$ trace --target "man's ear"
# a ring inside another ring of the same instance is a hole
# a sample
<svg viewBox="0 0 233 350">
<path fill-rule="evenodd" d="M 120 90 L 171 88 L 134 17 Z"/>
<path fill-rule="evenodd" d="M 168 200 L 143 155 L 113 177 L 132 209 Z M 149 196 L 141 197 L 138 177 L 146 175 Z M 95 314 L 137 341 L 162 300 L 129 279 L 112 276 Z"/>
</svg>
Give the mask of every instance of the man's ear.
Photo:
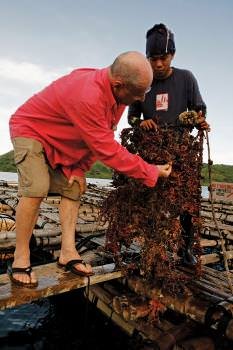
<svg viewBox="0 0 233 350">
<path fill-rule="evenodd" d="M 113 79 L 112 84 L 113 88 L 117 89 L 122 88 L 123 84 L 124 85 L 122 81 L 119 79 Z"/>
</svg>

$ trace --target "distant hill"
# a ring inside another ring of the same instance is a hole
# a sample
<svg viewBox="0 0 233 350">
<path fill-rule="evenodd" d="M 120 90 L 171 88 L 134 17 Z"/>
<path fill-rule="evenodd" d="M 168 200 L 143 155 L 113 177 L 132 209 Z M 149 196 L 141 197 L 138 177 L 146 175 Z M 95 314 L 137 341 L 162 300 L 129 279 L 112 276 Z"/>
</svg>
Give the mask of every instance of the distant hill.
<svg viewBox="0 0 233 350">
<path fill-rule="evenodd" d="M 90 171 L 86 174 L 88 176 L 86 177 L 94 178 L 111 179 L 112 175 L 112 171 L 111 169 L 100 162 L 97 161 L 92 167 Z M 16 172 L 16 168 L 14 162 L 13 150 L 9 152 L 5 154 L 1 155 L 0 156 L 0 171 L 3 172 Z"/>
<path fill-rule="evenodd" d="M 212 166 L 212 180 L 219 182 L 229 182 L 233 183 L 233 165 L 216 164 Z M 112 170 L 108 167 L 98 161 L 93 166 L 89 172 L 87 173 L 87 177 L 95 178 L 99 178 L 110 179 L 112 176 Z M 13 151 L 7 153 L 0 156 L 0 171 L 5 172 L 17 172 L 14 164 Z M 208 165 L 203 163 L 202 174 L 202 184 L 207 186 L 208 182 Z"/>
<path fill-rule="evenodd" d="M 0 155 L 0 171 L 5 172 L 16 172 L 16 167 L 15 167 L 13 151 L 11 151 L 2 155 Z"/>
<path fill-rule="evenodd" d="M 92 166 L 91 171 L 87 172 L 86 176 L 90 178 L 94 178 L 111 179 L 112 177 L 112 173 L 113 173 L 112 169 L 106 166 L 102 163 L 98 161 Z"/>
<path fill-rule="evenodd" d="M 215 164 L 212 166 L 211 175 L 212 181 L 221 182 L 233 183 L 233 165 Z M 208 184 L 208 166 L 207 164 L 203 164 L 202 170 L 203 184 Z"/>
</svg>

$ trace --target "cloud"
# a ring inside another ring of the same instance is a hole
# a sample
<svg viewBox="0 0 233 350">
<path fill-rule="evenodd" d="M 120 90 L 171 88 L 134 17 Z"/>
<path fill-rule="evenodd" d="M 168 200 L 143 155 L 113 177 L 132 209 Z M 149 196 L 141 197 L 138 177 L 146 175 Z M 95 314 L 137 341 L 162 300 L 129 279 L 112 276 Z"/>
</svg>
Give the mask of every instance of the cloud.
<svg viewBox="0 0 233 350">
<path fill-rule="evenodd" d="M 0 106 L 0 114 L 1 118 L 3 118 L 9 115 L 9 114 L 14 112 L 14 107 L 4 107 Z"/>
<path fill-rule="evenodd" d="M 29 62 L 21 62 L 4 58 L 0 58 L 0 140 L 0 154 L 7 152 L 12 148 L 8 130 L 8 122 L 11 114 L 28 98 L 55 79 L 69 72 L 74 68 L 70 67 L 64 67 L 58 70 L 50 70 L 49 68 Z M 230 133 L 231 129 L 230 127 L 226 127 L 227 123 L 217 122 L 221 119 L 216 120 L 213 118 L 212 124 L 216 123 L 216 129 L 212 136 L 211 145 L 211 152 L 214 163 L 218 163 L 233 164 L 231 149 L 232 138 Z M 119 136 L 120 132 L 123 128 L 128 127 L 127 118 L 127 108 L 118 126 L 118 129 L 116 133 L 116 138 L 119 142 Z M 204 161 L 207 162 L 207 156 L 206 145 L 204 148 Z M 211 114 L 211 108 L 209 109 L 210 115 L 214 115 L 214 108 Z M 230 114 L 225 113 L 225 114 L 229 119 Z"/>
<path fill-rule="evenodd" d="M 222 151 L 218 149 L 220 148 L 213 148 L 213 156 L 211 156 L 212 161 L 213 159 L 213 164 L 224 164 L 233 165 L 232 152 L 230 151 Z"/>
<path fill-rule="evenodd" d="M 59 72 L 47 70 L 41 66 L 33 63 L 27 62 L 18 62 L 8 59 L 0 58 L 0 79 L 12 80 L 27 84 L 45 84 L 55 79 L 59 76 Z"/>
<path fill-rule="evenodd" d="M 27 62 L 20 62 L 4 58 L 0 58 L 0 94 L 1 98 L 0 105 L 0 154 L 2 154 L 9 151 L 12 147 L 9 134 L 8 122 L 11 115 L 22 103 L 34 93 L 42 88 L 49 83 L 67 72 L 69 68 L 65 68 L 61 71 L 55 71 L 33 63 Z"/>
</svg>

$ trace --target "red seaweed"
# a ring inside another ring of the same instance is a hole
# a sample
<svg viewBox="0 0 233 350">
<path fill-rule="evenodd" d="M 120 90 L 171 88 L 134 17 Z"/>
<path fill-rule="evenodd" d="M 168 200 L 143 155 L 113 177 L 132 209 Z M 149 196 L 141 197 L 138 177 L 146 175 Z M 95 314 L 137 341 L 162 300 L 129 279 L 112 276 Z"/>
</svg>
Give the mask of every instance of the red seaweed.
<svg viewBox="0 0 233 350">
<path fill-rule="evenodd" d="M 144 278 L 154 281 L 167 290 L 174 294 L 184 291 L 187 277 L 176 269 L 181 262 L 180 253 L 184 247 L 184 237 L 180 220 L 180 215 L 187 214 L 191 216 L 194 241 L 193 248 L 198 261 L 195 267 L 197 273 L 201 273 L 199 235 L 202 222 L 200 215 L 201 189 L 201 175 L 203 144 L 203 131 L 193 131 L 193 126 L 184 126 L 174 127 L 164 126 L 156 130 L 144 131 L 141 127 L 123 129 L 121 136 L 122 144 L 132 153 L 139 154 L 146 162 L 154 164 L 163 164 L 172 161 L 172 174 L 167 178 L 159 178 L 155 188 L 149 188 L 141 184 L 137 180 L 129 178 L 122 174 L 115 172 L 113 178 L 114 189 L 103 203 L 102 212 L 103 217 L 109 222 L 105 247 L 113 253 L 118 264 L 125 269 L 123 249 L 127 249 L 136 240 L 141 242 L 140 259 L 131 262 L 128 266 L 139 269 Z"/>
</svg>

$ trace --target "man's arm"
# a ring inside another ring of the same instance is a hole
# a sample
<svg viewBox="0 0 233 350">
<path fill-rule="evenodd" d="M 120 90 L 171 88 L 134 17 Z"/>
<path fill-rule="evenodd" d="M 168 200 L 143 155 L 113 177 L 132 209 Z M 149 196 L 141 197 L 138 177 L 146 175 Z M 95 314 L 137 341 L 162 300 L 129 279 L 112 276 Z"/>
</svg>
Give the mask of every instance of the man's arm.
<svg viewBox="0 0 233 350">
<path fill-rule="evenodd" d="M 157 130 L 157 126 L 155 122 L 151 119 L 141 120 L 141 115 L 142 111 L 141 104 L 140 102 L 135 102 L 135 103 L 130 106 L 129 105 L 128 116 L 128 122 L 130 126 L 134 127 L 139 125 L 141 127 L 145 130 L 149 130 L 152 129 Z"/>
<path fill-rule="evenodd" d="M 202 98 L 201 94 L 200 93 L 198 83 L 196 79 L 193 74 L 189 71 L 186 71 L 187 77 L 187 86 L 188 110 L 194 110 L 197 112 L 202 111 L 203 117 L 205 117 L 206 113 L 206 105 Z"/>
<path fill-rule="evenodd" d="M 145 130 L 149 130 L 154 129 L 156 132 L 157 128 L 157 124 L 152 120 L 154 119 L 148 119 L 141 121 L 139 125 L 141 125 L 139 126 Z"/>
<path fill-rule="evenodd" d="M 197 111 L 199 119 L 198 123 L 196 127 L 201 130 L 205 130 L 210 131 L 210 125 L 207 123 L 206 118 L 202 111 L 200 110 L 198 111 Z"/>
<path fill-rule="evenodd" d="M 148 187 L 154 187 L 159 176 L 168 176 L 171 171 L 171 164 L 167 168 L 166 164 L 163 169 L 159 169 L 156 165 L 149 164 L 136 154 L 132 154 L 124 147 L 119 144 L 114 138 L 114 132 L 110 128 L 105 113 L 105 106 L 100 107 L 88 102 L 84 102 L 82 101 L 75 105 L 72 114 L 70 117 L 74 126 L 82 136 L 82 139 L 91 151 L 96 157 L 98 159 L 108 166 L 128 176 L 139 180 Z M 79 112 L 81 109 L 82 113 Z"/>
<path fill-rule="evenodd" d="M 207 110 L 206 105 L 202 98 L 197 81 L 193 74 L 189 71 L 188 72 L 188 110 L 194 110 L 198 113 L 199 117 L 199 119 L 198 128 L 204 130 L 210 130 L 210 126 L 209 125 L 206 121 L 206 114 Z"/>
<path fill-rule="evenodd" d="M 133 127 L 136 126 L 138 126 L 140 124 L 142 111 L 141 103 L 138 101 L 129 106 L 128 110 L 128 114 L 127 116 L 129 125 Z"/>
</svg>

